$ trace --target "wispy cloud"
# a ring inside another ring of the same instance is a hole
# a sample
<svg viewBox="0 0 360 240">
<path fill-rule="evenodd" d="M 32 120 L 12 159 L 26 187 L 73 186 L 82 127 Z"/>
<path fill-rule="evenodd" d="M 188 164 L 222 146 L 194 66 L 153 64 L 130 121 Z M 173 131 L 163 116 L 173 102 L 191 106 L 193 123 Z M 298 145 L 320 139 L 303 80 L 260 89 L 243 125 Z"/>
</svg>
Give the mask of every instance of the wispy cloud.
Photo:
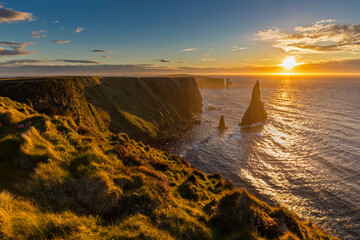
<svg viewBox="0 0 360 240">
<path fill-rule="evenodd" d="M 31 13 L 16 11 L 12 9 L 8 8 L 4 8 L 1 4 L 0 6 L 0 23 L 2 22 L 6 22 L 23 21 L 33 21 L 35 20 L 33 14 Z"/>
<path fill-rule="evenodd" d="M 100 64 L 102 63 L 98 61 L 88 60 L 80 60 L 64 59 L 58 59 L 55 61 L 69 63 L 74 63 L 89 64 Z"/>
<path fill-rule="evenodd" d="M 153 66 L 152 64 L 128 64 L 124 65 L 116 64 L 112 65 L 94 64 L 78 64 L 56 65 L 43 65 L 35 64 L 33 65 L 15 65 L 11 67 L 7 66 L 0 66 L 0 77 L 11 76 L 52 76 L 79 75 L 88 75 L 111 76 L 127 76 L 125 75 L 132 76 L 147 75 L 163 73 L 171 73 L 168 68 L 162 67 Z"/>
<path fill-rule="evenodd" d="M 246 47 L 232 46 L 232 51 L 236 51 L 245 50 L 246 48 Z"/>
<path fill-rule="evenodd" d="M 105 53 L 112 52 L 108 50 L 94 49 L 96 50 L 91 50 L 91 52 Z"/>
<path fill-rule="evenodd" d="M 215 59 L 205 58 L 200 58 L 199 60 L 203 62 L 210 62 L 215 61 Z"/>
<path fill-rule="evenodd" d="M 75 30 L 76 33 L 79 33 L 83 31 L 84 30 L 86 29 L 82 27 L 77 27 Z"/>
<path fill-rule="evenodd" d="M 196 48 L 189 48 L 181 50 L 181 52 L 186 52 L 195 51 L 199 50 Z"/>
<path fill-rule="evenodd" d="M 102 56 L 104 58 L 109 58 L 109 56 L 104 56 L 106 55 Z"/>
<path fill-rule="evenodd" d="M 34 38 L 37 38 L 38 39 L 46 37 L 46 34 L 47 30 L 41 30 L 37 31 L 34 31 L 29 34 Z"/>
<path fill-rule="evenodd" d="M 173 62 L 171 60 L 163 59 L 156 59 L 152 61 L 158 61 L 164 63 Z"/>
<path fill-rule="evenodd" d="M 246 74 L 251 73 L 255 74 L 262 73 L 277 73 L 282 71 L 282 67 L 276 66 L 261 67 L 259 66 L 225 67 L 171 67 L 161 66 L 161 67 L 150 64 L 139 64 L 135 65 L 131 64 L 124 65 L 118 64 L 84 64 L 70 60 L 72 64 L 42 64 L 38 62 L 32 63 L 26 59 L 24 63 L 19 62 L 9 66 L 10 65 L 0 63 L 0 77 L 11 76 L 48 76 L 53 75 L 57 76 L 72 75 L 87 75 L 110 76 L 144 76 L 164 74 L 186 73 L 189 74 L 209 74 L 230 73 L 234 73 L 238 74 L 242 73 Z M 342 73 L 345 71 L 348 73 L 359 73 L 360 65 L 360 59 L 348 59 L 348 60 L 329 62 L 308 64 L 299 65 L 299 70 L 301 67 L 301 72 L 326 73 Z M 55 61 L 48 60 L 48 62 L 53 62 Z M 43 60 L 35 60 L 39 61 Z"/>
<path fill-rule="evenodd" d="M 327 23 L 335 22 L 337 20 L 333 19 L 329 19 L 325 20 L 322 20 L 316 21 L 316 24 Z"/>
<path fill-rule="evenodd" d="M 35 64 L 42 64 L 47 62 L 46 60 L 42 60 L 28 59 L 24 59 L 20 60 L 13 60 L 2 62 L 0 62 L 0 65 L 18 65 Z"/>
<path fill-rule="evenodd" d="M 14 56 L 25 55 L 35 53 L 35 51 L 28 50 L 30 51 L 25 50 L 26 47 L 32 44 L 33 44 L 33 42 L 29 42 L 17 43 L 13 42 L 1 41 L 0 44 L 0 46 L 5 46 L 7 49 L 0 47 L 0 57 L 3 56 Z"/>
<path fill-rule="evenodd" d="M 68 43 L 71 41 L 65 40 L 66 41 L 62 40 L 52 40 L 53 43 L 60 44 Z"/>
<path fill-rule="evenodd" d="M 280 48 L 288 52 L 300 52 L 298 53 L 311 52 L 315 53 L 318 52 L 351 51 L 358 50 L 360 49 L 360 24 L 355 24 L 347 25 L 334 23 L 334 19 L 329 19 L 327 20 L 321 20 L 312 25 L 295 27 L 292 32 L 287 32 L 283 31 L 278 28 L 273 28 L 258 32 L 257 36 L 260 40 L 271 43 L 273 47 Z"/>
</svg>

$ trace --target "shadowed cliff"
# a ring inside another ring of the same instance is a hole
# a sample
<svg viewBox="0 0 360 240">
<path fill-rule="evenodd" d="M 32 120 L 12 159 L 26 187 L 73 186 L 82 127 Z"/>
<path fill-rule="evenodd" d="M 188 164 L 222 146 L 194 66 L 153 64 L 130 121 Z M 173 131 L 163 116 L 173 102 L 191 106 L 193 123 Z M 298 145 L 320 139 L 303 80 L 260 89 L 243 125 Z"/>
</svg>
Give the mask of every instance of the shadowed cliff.
<svg viewBox="0 0 360 240">
<path fill-rule="evenodd" d="M 264 104 L 261 102 L 260 93 L 260 87 L 258 79 L 253 89 L 252 96 L 250 104 L 245 113 L 243 117 L 240 125 L 243 126 L 251 125 L 252 124 L 266 121 L 267 117 L 267 114 L 264 108 Z"/>
<path fill-rule="evenodd" d="M 231 85 L 226 85 L 223 78 L 210 77 L 193 75 L 185 74 L 175 74 L 173 75 L 166 75 L 169 77 L 191 77 L 195 79 L 199 88 L 202 89 L 209 89 L 224 88 L 225 86 L 229 86 Z"/>
<path fill-rule="evenodd" d="M 29 105 L 39 112 L 49 115 L 59 115 L 71 117 L 77 125 L 87 128 L 102 131 L 110 130 L 115 133 L 125 132 L 132 138 L 148 143 L 162 143 L 177 136 L 180 131 L 194 123 L 193 116 L 202 110 L 202 98 L 194 79 L 189 77 L 159 78 L 144 78 L 116 77 L 112 78 L 90 77 L 51 77 L 49 78 L 33 78 L 11 79 L 0 81 L 0 96 L 4 96 Z"/>
</svg>

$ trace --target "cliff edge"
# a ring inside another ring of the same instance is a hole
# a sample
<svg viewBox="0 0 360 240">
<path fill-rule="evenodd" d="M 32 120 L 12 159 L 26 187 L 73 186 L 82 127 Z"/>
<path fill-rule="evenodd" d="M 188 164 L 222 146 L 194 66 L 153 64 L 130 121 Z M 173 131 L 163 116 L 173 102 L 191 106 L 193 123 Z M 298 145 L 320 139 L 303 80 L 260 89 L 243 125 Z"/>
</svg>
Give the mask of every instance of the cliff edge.
<svg viewBox="0 0 360 240">
<path fill-rule="evenodd" d="M 172 75 L 167 75 L 167 77 L 189 77 L 194 78 L 197 84 L 200 89 L 211 89 L 224 88 L 226 85 L 223 78 L 211 77 L 194 75 L 186 74 L 176 74 Z"/>
<path fill-rule="evenodd" d="M 162 143 L 175 136 L 179 131 L 193 123 L 193 116 L 202 110 L 202 98 L 198 89 L 195 79 L 190 77 L 170 77 L 152 78 L 118 77 L 47 77 L 43 78 L 33 78 L 5 79 L 0 82 L 0 96 L 8 97 L 13 100 L 29 105 L 37 111 L 51 116 L 58 115 L 70 117 L 78 125 L 84 128 L 95 129 L 103 132 L 109 130 L 115 133 L 125 132 L 132 138 L 148 143 Z"/>
</svg>

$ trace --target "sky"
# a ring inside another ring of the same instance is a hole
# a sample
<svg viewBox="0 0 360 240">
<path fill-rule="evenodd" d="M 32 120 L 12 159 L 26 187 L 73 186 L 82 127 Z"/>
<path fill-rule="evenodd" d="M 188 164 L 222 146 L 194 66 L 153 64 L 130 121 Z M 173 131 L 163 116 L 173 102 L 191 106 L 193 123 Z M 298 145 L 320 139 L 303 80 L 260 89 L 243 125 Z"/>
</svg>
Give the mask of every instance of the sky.
<svg viewBox="0 0 360 240">
<path fill-rule="evenodd" d="M 53 75 L 147 75 L 176 73 L 207 74 L 248 74 L 284 73 L 285 69 L 280 66 L 286 57 L 293 57 L 299 64 L 291 72 L 326 74 L 324 73 L 353 74 L 360 74 L 360 1 L 356 0 L 307 1 L 281 0 L 228 0 L 224 1 L 214 0 L 174 0 L 170 1 L 154 0 L 64 0 L 60 1 L 38 0 L 6 0 L 0 3 L 0 76 Z"/>
</svg>

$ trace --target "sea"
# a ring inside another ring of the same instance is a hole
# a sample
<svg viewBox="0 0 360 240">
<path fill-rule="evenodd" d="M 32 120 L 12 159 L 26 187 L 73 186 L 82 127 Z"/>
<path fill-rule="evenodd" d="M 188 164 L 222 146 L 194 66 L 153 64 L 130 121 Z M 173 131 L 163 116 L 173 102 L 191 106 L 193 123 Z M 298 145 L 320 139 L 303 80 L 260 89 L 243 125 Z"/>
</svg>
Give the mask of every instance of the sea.
<svg viewBox="0 0 360 240">
<path fill-rule="evenodd" d="M 231 179 L 236 187 L 245 187 L 252 194 L 269 203 L 283 206 L 298 214 L 301 218 L 312 221 L 322 229 L 343 239 L 360 239 L 360 76 L 262 76 L 232 76 L 226 76 L 233 83 L 231 87 L 220 89 L 200 89 L 203 99 L 203 113 L 200 114 L 201 124 L 195 126 L 170 147 L 171 151 L 185 158 L 194 166 L 207 173 L 219 172 L 227 179 Z M 249 127 L 240 127 L 239 123 L 250 102 L 252 89 L 257 79 L 261 88 L 261 99 L 269 116 L 266 122 Z M 217 128 L 221 115 L 224 115 L 228 129 L 221 131 Z"/>
</svg>

